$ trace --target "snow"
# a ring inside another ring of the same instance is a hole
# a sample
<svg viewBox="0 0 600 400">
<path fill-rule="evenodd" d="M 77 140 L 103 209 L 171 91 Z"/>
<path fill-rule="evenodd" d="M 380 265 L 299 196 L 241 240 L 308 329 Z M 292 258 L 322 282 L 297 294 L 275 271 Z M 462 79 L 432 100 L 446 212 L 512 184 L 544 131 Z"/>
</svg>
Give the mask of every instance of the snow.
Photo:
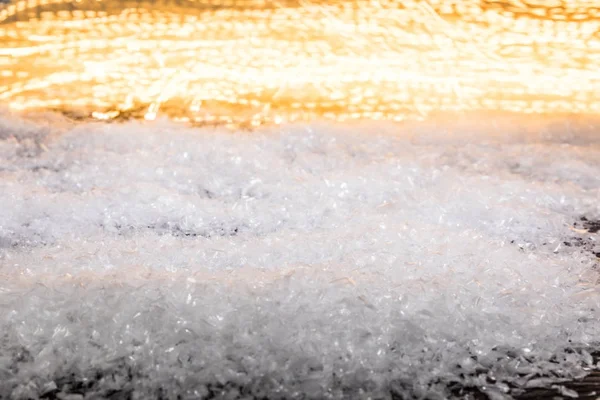
<svg viewBox="0 0 600 400">
<path fill-rule="evenodd" d="M 581 120 L 481 119 L 397 125 L 381 124 L 284 126 L 247 132 L 192 128 L 167 122 L 110 124 L 83 123 L 72 125 L 54 117 L 27 122 L 5 112 L 0 117 L 0 397 L 21 399 L 52 395 L 99 398 L 117 395 L 135 398 L 253 398 L 374 398 L 409 397 L 446 398 L 453 388 L 474 386 L 496 399 L 529 387 L 559 385 L 567 379 L 583 376 L 600 344 L 598 259 L 593 252 L 600 235 L 586 231 L 579 218 L 600 218 L 600 124 Z M 578 237 L 589 249 L 570 244 Z"/>
</svg>

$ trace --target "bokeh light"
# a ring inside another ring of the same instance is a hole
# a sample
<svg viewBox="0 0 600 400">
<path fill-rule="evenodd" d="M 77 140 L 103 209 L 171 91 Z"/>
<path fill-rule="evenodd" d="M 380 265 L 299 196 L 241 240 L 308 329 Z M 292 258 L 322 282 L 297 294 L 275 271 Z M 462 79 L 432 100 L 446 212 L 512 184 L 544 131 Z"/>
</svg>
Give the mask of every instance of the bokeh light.
<svg viewBox="0 0 600 400">
<path fill-rule="evenodd" d="M 122 1 L 118 0 L 26 0 L 0 5 L 0 102 L 18 110 L 56 110 L 68 114 L 107 120 L 131 117 L 153 119 L 160 115 L 201 124 L 255 125 L 321 118 L 342 121 L 361 119 L 378 120 L 398 120 L 422 118 L 437 112 L 494 111 L 526 113 L 600 114 L 600 3 L 594 0 L 519 1 L 470 0 L 388 1 L 365 0 L 309 1 L 225 0 Z"/>
</svg>

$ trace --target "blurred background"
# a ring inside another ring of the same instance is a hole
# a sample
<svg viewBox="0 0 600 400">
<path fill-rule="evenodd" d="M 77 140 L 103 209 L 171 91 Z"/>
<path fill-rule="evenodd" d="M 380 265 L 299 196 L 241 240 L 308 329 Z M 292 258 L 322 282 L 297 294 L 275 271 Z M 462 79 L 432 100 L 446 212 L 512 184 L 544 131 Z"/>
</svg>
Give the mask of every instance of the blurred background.
<svg viewBox="0 0 600 400">
<path fill-rule="evenodd" d="M 86 0 L 22 0 L 0 5 L 0 75 L 0 101 L 17 110 L 55 110 L 75 118 L 116 119 L 143 118 L 152 120 L 160 116 L 201 124 L 245 126 L 323 119 L 338 121 L 425 119 L 433 115 L 471 112 L 568 115 L 599 114 L 600 106 L 600 7 L 596 1 L 492 1 L 470 0 L 442 1 L 345 0 L 331 1 L 204 0 L 148 1 Z"/>
</svg>

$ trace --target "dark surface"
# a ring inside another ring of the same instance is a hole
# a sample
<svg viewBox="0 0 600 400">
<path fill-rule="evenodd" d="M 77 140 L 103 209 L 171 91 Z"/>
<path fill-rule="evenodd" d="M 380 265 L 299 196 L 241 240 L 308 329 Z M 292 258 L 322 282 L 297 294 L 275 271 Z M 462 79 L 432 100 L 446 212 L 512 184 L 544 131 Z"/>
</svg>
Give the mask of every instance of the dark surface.
<svg viewBox="0 0 600 400">
<path fill-rule="evenodd" d="M 568 247 L 576 247 L 585 252 L 591 252 L 598 258 L 600 258 L 600 243 L 593 237 L 589 234 L 596 235 L 600 230 L 600 219 L 594 219 L 583 216 L 577 221 L 573 223 L 574 231 L 581 232 L 578 236 L 574 236 L 563 242 L 564 245 Z"/>
<path fill-rule="evenodd" d="M 600 398 L 600 371 L 595 371 L 581 380 L 565 383 L 564 387 L 575 391 L 579 395 L 578 399 L 583 399 L 588 400 Z M 523 400 L 541 399 L 572 398 L 567 396 L 561 395 L 559 389 L 534 389 L 526 391 L 524 394 L 516 397 L 516 399 Z"/>
<path fill-rule="evenodd" d="M 46 389 L 41 397 L 50 400 L 62 399 L 66 395 L 78 395 L 85 396 L 91 393 L 99 394 L 95 391 L 97 384 L 101 381 L 111 380 L 115 382 L 115 389 L 103 392 L 101 396 L 91 398 L 116 399 L 132 399 L 136 381 L 140 378 L 134 369 L 128 367 L 123 362 L 122 369 L 117 370 L 114 374 L 108 371 L 98 371 L 86 378 L 72 374 L 55 380 L 56 384 Z M 550 399 L 563 399 L 576 398 L 572 395 L 566 395 L 572 391 L 577 392 L 578 399 L 591 400 L 600 398 L 600 370 L 595 370 L 583 379 L 566 382 L 554 385 L 550 388 L 543 388 L 521 389 L 513 387 L 510 395 L 517 400 Z M 208 387 L 208 392 L 204 398 L 208 399 L 227 398 L 233 387 L 244 399 L 262 399 L 254 396 L 249 387 L 236 387 L 230 383 L 216 383 Z M 480 388 L 451 387 L 452 398 L 463 399 L 486 400 L 491 398 Z M 169 393 L 165 393 L 158 387 L 154 398 L 161 399 L 172 398 Z M 395 399 L 406 399 L 403 395 L 396 393 L 391 387 L 390 398 Z M 596 363 L 600 362 L 600 353 L 596 353 L 593 358 Z M 122 379 L 115 379 L 119 375 Z"/>
<path fill-rule="evenodd" d="M 551 388 L 539 388 L 527 389 L 520 394 L 512 394 L 513 398 L 517 400 L 549 399 L 565 399 L 576 398 L 561 393 L 561 386 L 567 389 L 575 391 L 578 395 L 577 399 L 590 400 L 595 400 L 600 398 L 600 371 L 596 370 L 591 372 L 589 375 L 582 379 L 555 385 Z M 453 395 L 457 398 L 477 400 L 487 400 L 490 398 L 485 392 L 478 389 L 464 388 L 453 390 Z"/>
<path fill-rule="evenodd" d="M 578 399 L 595 399 L 600 398 L 600 371 L 593 371 L 591 374 L 580 380 L 565 383 L 561 385 L 578 393 Z M 523 400 L 539 399 L 572 398 L 572 397 L 561 395 L 559 389 L 532 389 L 527 391 L 521 395 L 516 397 L 516 399 Z"/>
<path fill-rule="evenodd" d="M 596 233 L 600 231 L 600 220 L 590 220 L 586 217 L 582 217 L 581 219 L 581 223 L 586 230 L 590 233 Z"/>
</svg>

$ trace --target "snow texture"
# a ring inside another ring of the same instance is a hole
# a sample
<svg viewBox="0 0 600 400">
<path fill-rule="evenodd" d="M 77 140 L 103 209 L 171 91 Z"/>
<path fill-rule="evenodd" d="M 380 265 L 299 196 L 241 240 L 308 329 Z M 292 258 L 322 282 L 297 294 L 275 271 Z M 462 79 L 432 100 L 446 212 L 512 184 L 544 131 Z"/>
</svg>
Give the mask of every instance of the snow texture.
<svg viewBox="0 0 600 400">
<path fill-rule="evenodd" d="M 600 344 L 600 287 L 596 241 L 600 238 L 580 220 L 600 218 L 600 125 L 583 121 L 473 120 L 397 125 L 380 124 L 288 126 L 249 132 L 189 128 L 167 122 L 71 125 L 58 119 L 22 120 L 5 112 L 0 115 L 0 398 L 280 398 L 445 398 L 471 386 L 497 400 L 531 387 L 558 385 L 564 380 L 583 376 Z"/>
</svg>

